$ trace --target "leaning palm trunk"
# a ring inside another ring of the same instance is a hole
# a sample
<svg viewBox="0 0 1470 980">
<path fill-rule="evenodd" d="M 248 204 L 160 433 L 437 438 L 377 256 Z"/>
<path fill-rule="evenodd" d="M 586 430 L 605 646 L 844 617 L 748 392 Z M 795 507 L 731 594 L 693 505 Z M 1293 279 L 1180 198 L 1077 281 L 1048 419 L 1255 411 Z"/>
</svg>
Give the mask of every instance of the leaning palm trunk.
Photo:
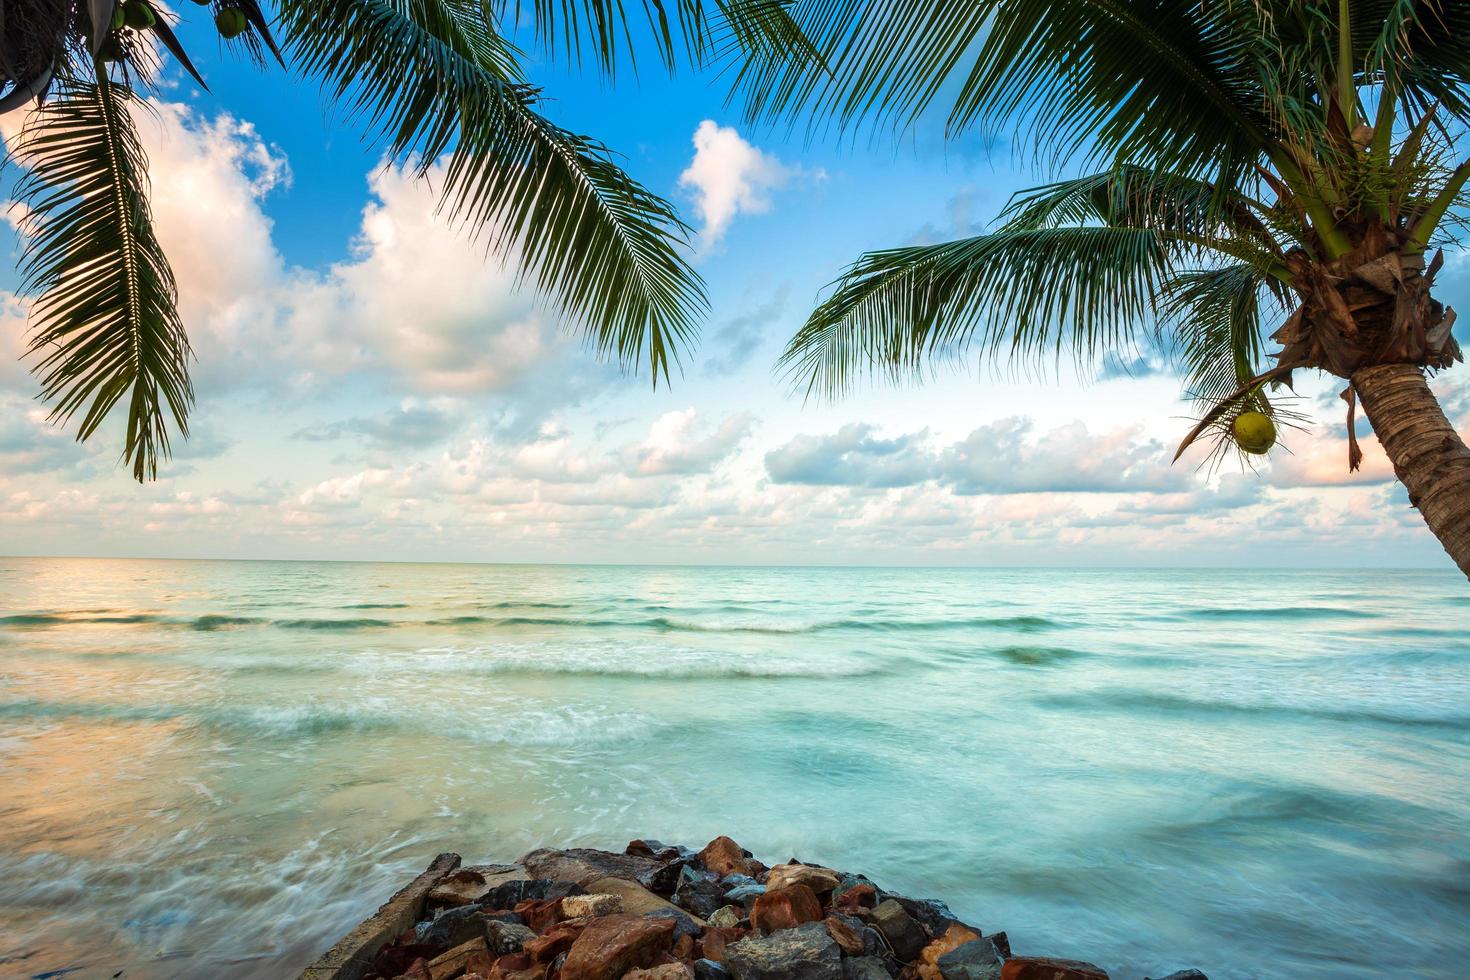
<svg viewBox="0 0 1470 980">
<path fill-rule="evenodd" d="M 1352 383 L 1377 436 L 1409 494 L 1409 498 L 1460 570 L 1470 577 L 1470 451 L 1450 423 L 1427 385 L 1422 369 L 1412 364 L 1384 364 L 1363 368 L 1352 375 Z"/>
</svg>

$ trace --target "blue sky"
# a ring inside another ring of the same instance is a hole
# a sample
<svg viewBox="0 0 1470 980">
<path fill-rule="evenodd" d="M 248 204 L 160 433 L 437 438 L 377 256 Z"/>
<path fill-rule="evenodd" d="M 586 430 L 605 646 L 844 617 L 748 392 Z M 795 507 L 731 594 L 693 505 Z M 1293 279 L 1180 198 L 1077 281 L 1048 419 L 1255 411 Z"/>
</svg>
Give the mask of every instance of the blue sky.
<svg viewBox="0 0 1470 980">
<path fill-rule="evenodd" d="M 720 79 L 683 73 L 671 80 L 649 62 L 636 80 L 624 72 L 616 86 L 543 62 L 533 67 L 559 124 L 605 139 L 647 187 L 672 199 L 701 234 L 694 259 L 713 301 L 702 339 L 668 389 L 596 362 L 557 319 L 434 214 L 433 185 L 391 166 L 309 82 L 225 56 L 196 6 L 184 5 L 181 34 L 213 91 L 168 74 L 145 132 L 158 227 L 178 273 L 182 307 L 197 350 L 195 433 L 157 483 L 139 488 L 118 463 L 115 429 L 82 447 L 46 423 L 23 363 L 25 304 L 7 262 L 0 283 L 0 553 L 449 560 L 1035 564 L 1448 565 L 1373 445 L 1363 474 L 1347 477 L 1341 405 L 1327 379 L 1302 386 L 1300 406 L 1320 420 L 1252 474 L 1168 464 L 1190 412 L 1166 363 L 1127 355 L 1133 375 L 1102 365 L 1033 377 L 974 367 L 941 374 L 924 387 L 868 387 L 837 404 L 804 404 L 773 367 L 783 344 L 843 265 L 868 248 L 976 234 L 1014 191 L 1044 177 L 1014 159 L 1005 132 L 946 146 L 929 127 L 908 140 L 831 140 L 743 127 Z M 1470 388 L 1452 374 L 1440 384 L 1460 422 L 1470 416 Z M 1464 296 L 1469 263 L 1454 257 L 1441 280 L 1450 301 Z"/>
</svg>

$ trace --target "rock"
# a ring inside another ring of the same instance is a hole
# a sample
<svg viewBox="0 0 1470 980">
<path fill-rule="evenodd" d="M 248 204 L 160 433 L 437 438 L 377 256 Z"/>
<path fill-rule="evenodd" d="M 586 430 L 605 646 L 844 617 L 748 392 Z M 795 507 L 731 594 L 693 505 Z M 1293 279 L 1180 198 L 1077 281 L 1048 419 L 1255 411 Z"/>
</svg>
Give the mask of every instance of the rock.
<svg viewBox="0 0 1470 980">
<path fill-rule="evenodd" d="M 1007 934 L 1003 931 L 991 934 L 988 938 L 996 948 L 1002 958 L 1010 958 L 1012 953 Z"/>
<path fill-rule="evenodd" d="M 731 944 L 725 948 L 725 963 L 735 980 L 843 980 L 841 951 L 822 923 L 813 922 L 762 937 L 753 935 Z"/>
<path fill-rule="evenodd" d="M 1157 980 L 1208 980 L 1208 978 L 1203 972 L 1193 969 L 1187 969 L 1172 973 L 1165 977 L 1157 978 Z M 1145 978 L 1145 980 L 1151 980 L 1151 978 Z"/>
<path fill-rule="evenodd" d="M 934 937 L 942 935 L 950 924 L 958 921 L 944 902 L 930 899 L 910 899 L 899 896 L 889 896 L 900 903 L 910 916 L 922 925 L 929 936 Z"/>
<path fill-rule="evenodd" d="M 1000 980 L 1003 961 L 1003 957 L 990 938 L 975 938 L 939 955 L 934 962 L 941 980 Z"/>
<path fill-rule="evenodd" d="M 774 866 L 770 869 L 765 883 L 768 890 L 778 889 L 797 884 L 804 884 L 819 896 L 833 891 L 840 883 L 840 877 L 837 872 L 818 866 L 795 863 Z"/>
<path fill-rule="evenodd" d="M 604 893 L 570 896 L 562 899 L 562 911 L 567 918 L 575 918 L 622 913 L 624 910 L 622 896 Z"/>
<path fill-rule="evenodd" d="M 793 928 L 804 923 L 820 921 L 823 917 L 821 904 L 810 888 L 803 884 L 796 884 L 783 888 L 768 888 L 755 902 L 750 916 L 752 925 L 757 929 L 767 932 Z"/>
<path fill-rule="evenodd" d="M 848 957 L 842 961 L 843 980 L 892 980 L 891 976 L 881 958 L 874 956 Z"/>
<path fill-rule="evenodd" d="M 718 928 L 731 928 L 738 927 L 745 915 L 744 909 L 734 905 L 726 905 L 707 917 L 708 924 Z"/>
<path fill-rule="evenodd" d="M 701 937 L 701 953 L 703 957 L 718 962 L 724 963 L 724 952 L 729 942 L 737 941 L 749 933 L 750 931 L 736 928 L 728 929 L 710 927 L 705 930 Z"/>
<path fill-rule="evenodd" d="M 583 893 L 583 889 L 573 882 L 555 880 L 547 878 L 531 879 L 522 874 L 519 878 L 507 880 L 488 889 L 478 902 L 488 910 L 512 909 L 526 901 L 545 901 Z"/>
<path fill-rule="evenodd" d="M 693 972 L 695 980 L 729 980 L 729 972 L 722 964 L 707 958 L 703 958 L 693 962 Z"/>
<path fill-rule="evenodd" d="M 528 956 L 522 953 L 507 955 L 497 958 L 486 980 L 544 980 L 548 972 L 546 966 L 532 964 Z"/>
<path fill-rule="evenodd" d="M 494 888 L 507 882 L 525 879 L 529 877 L 521 867 L 505 864 L 465 866 L 441 878 L 429 892 L 426 901 L 429 908 L 454 907 L 474 903 L 481 903 L 485 895 Z"/>
<path fill-rule="evenodd" d="M 692 969 L 687 965 L 681 962 L 675 962 L 644 968 L 633 969 L 624 974 L 623 980 L 692 980 L 694 975 Z"/>
<path fill-rule="evenodd" d="M 427 967 L 431 980 L 447 980 L 464 972 L 471 957 L 476 954 L 489 954 L 484 937 L 476 938 L 457 946 L 428 962 Z"/>
<path fill-rule="evenodd" d="M 523 949 L 525 943 L 536 938 L 536 932 L 525 925 L 505 922 L 495 919 L 485 918 L 483 921 L 487 945 L 490 951 L 497 956 L 519 952 Z"/>
<path fill-rule="evenodd" d="M 1108 980 L 1108 974 L 1101 968 L 1088 962 L 1040 957 L 1020 957 L 1006 960 L 999 975 L 1002 980 Z"/>
<path fill-rule="evenodd" d="M 697 941 L 693 935 L 677 933 L 670 954 L 677 960 L 690 960 L 694 957 Z"/>
<path fill-rule="evenodd" d="M 481 914 L 484 919 L 502 922 L 509 924 L 525 925 L 524 920 L 521 916 L 510 910 L 497 910 L 493 911 L 486 911 Z"/>
<path fill-rule="evenodd" d="M 765 891 L 767 887 L 744 875 L 731 875 L 722 880 L 722 884 L 726 889 L 724 897 L 726 902 L 737 902 L 745 906 L 747 910 L 752 907 L 754 903 Z"/>
<path fill-rule="evenodd" d="M 472 904 L 444 910 L 430 921 L 418 923 L 415 929 L 417 942 L 444 950 L 459 946 L 473 939 L 483 939 L 484 929 L 481 906 Z"/>
<path fill-rule="evenodd" d="M 928 938 L 920 926 L 897 900 L 890 898 L 878 904 L 872 911 L 872 924 L 882 935 L 899 960 L 909 962 L 916 958 L 927 943 Z"/>
<path fill-rule="evenodd" d="M 522 951 L 529 956 L 532 964 L 551 964 L 562 954 L 568 952 L 585 928 L 585 923 L 561 922 L 553 925 L 542 934 L 526 942 Z"/>
<path fill-rule="evenodd" d="M 631 856 L 646 857 L 661 861 L 686 860 L 694 860 L 697 856 L 695 851 L 681 845 L 673 845 L 651 839 L 637 839 L 630 842 L 625 849 L 624 853 Z"/>
<path fill-rule="evenodd" d="M 514 912 L 522 917 L 529 928 L 542 933 L 553 924 L 566 918 L 562 910 L 563 899 L 553 898 L 544 900 L 530 899 L 521 902 L 515 906 Z"/>
<path fill-rule="evenodd" d="M 422 958 L 413 961 L 405 971 L 396 978 L 396 980 L 432 980 L 428 967 L 428 961 Z"/>
<path fill-rule="evenodd" d="M 587 887 L 589 892 L 618 895 L 622 900 L 624 914 L 643 915 L 661 909 L 677 909 L 677 907 L 634 882 L 625 879 L 609 877 L 592 881 Z M 704 925 L 704 920 L 696 917 L 694 922 Z M 689 915 L 679 910 L 684 915 Z"/>
<path fill-rule="evenodd" d="M 859 955 L 876 956 L 881 956 L 885 949 L 883 940 L 877 931 L 864 923 L 861 919 L 838 910 L 828 912 L 828 918 L 844 925 L 854 933 L 862 942 L 863 950 Z"/>
<path fill-rule="evenodd" d="M 823 921 L 828 932 L 847 957 L 861 957 L 866 952 L 863 939 L 860 933 L 847 922 L 834 916 L 828 916 Z"/>
<path fill-rule="evenodd" d="M 658 894 L 671 894 L 676 884 L 682 861 L 662 861 L 654 858 L 615 853 L 587 848 L 567 849 L 538 849 L 522 857 L 518 863 L 534 876 L 572 882 L 584 887 L 594 880 L 611 877 L 633 881 Z"/>
<path fill-rule="evenodd" d="M 965 945 L 981 938 L 978 932 L 958 923 L 952 923 L 943 934 L 930 942 L 919 954 L 918 972 L 922 980 L 977 980 L 977 978 L 954 977 L 944 978 L 937 964 L 941 957 Z M 997 980 L 993 976 L 985 980 Z M 996 959 L 997 970 L 1000 960 Z"/>
<path fill-rule="evenodd" d="M 719 883 L 707 879 L 687 866 L 682 869 L 677 887 L 672 899 L 673 903 L 689 912 L 702 917 L 708 917 L 725 904 L 724 890 Z"/>
<path fill-rule="evenodd" d="M 676 925 L 669 919 L 627 914 L 600 917 L 591 920 L 571 946 L 560 972 L 560 980 L 618 980 L 631 968 L 651 966 L 669 947 Z"/>
<path fill-rule="evenodd" d="M 675 921 L 675 936 L 685 935 L 698 936 L 702 929 L 701 924 L 683 910 L 670 906 L 666 908 L 656 909 L 644 914 L 647 918 L 668 919 Z"/>
<path fill-rule="evenodd" d="M 765 867 L 733 840 L 726 836 L 720 836 L 711 841 L 698 853 L 695 860 L 709 870 L 723 876 L 736 873 L 753 877 L 764 871 Z"/>
<path fill-rule="evenodd" d="M 856 906 L 874 908 L 882 898 L 876 886 L 864 876 L 846 874 L 841 876 L 838 886 L 833 891 L 831 901 L 833 905 Z"/>
</svg>

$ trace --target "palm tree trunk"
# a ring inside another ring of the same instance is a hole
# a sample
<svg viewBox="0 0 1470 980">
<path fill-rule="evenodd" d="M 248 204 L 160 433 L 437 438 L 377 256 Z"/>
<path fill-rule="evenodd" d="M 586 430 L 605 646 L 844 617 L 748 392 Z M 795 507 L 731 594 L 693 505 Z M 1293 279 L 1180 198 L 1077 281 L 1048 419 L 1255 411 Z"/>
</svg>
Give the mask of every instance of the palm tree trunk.
<svg viewBox="0 0 1470 980">
<path fill-rule="evenodd" d="M 1470 452 L 1444 414 L 1426 382 L 1422 368 L 1407 364 L 1384 364 L 1357 370 L 1351 379 L 1374 430 L 1416 508 L 1460 570 L 1470 577 Z"/>
</svg>

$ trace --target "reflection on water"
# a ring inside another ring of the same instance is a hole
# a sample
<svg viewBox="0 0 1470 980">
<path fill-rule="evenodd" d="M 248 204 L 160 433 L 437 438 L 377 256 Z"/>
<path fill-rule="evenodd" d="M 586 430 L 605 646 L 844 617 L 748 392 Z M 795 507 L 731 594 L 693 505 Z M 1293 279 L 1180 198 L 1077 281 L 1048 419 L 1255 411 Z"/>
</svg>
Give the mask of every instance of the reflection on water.
<svg viewBox="0 0 1470 980">
<path fill-rule="evenodd" d="M 505 860 L 546 842 L 617 846 L 640 834 L 697 843 L 724 832 L 770 858 L 801 857 L 865 871 L 892 888 L 938 895 L 985 929 L 1007 929 L 1016 946 L 1097 960 L 1125 979 L 1196 965 L 1214 977 L 1373 977 L 1390 961 L 1403 976 L 1461 977 L 1470 943 L 1470 607 L 1454 574 L 608 568 L 0 559 L 0 976 L 78 967 L 101 976 L 282 976 L 301 966 L 440 850 Z"/>
</svg>

